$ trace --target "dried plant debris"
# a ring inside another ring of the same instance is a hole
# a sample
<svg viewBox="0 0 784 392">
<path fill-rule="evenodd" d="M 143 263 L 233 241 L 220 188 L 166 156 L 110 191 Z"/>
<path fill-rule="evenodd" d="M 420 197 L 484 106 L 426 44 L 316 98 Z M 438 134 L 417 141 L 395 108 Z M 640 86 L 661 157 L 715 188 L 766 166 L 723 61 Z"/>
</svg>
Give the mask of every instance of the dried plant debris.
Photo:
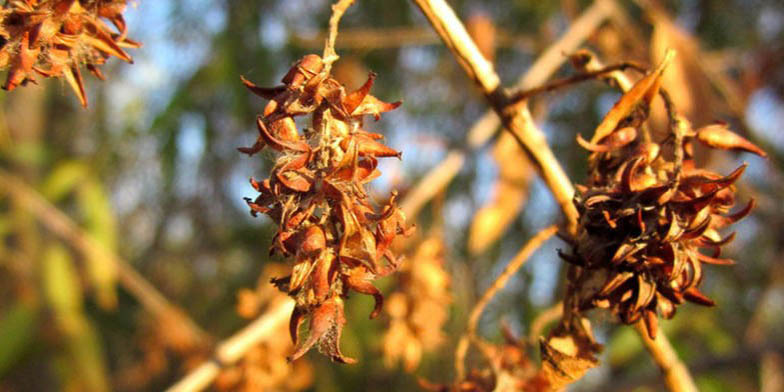
<svg viewBox="0 0 784 392">
<path fill-rule="evenodd" d="M 578 312 L 594 308 L 606 308 L 628 325 L 643 319 L 651 339 L 656 336 L 658 317 L 673 318 L 677 306 L 687 301 L 711 307 L 715 303 L 699 291 L 704 264 L 728 265 L 734 262 L 721 256 L 721 247 L 733 239 L 734 233 L 723 237 L 719 231 L 747 215 L 754 205 L 753 199 L 735 212 L 735 183 L 745 171 L 745 164 L 725 176 L 696 166 L 692 156 L 695 141 L 716 149 L 747 151 L 764 157 L 765 153 L 752 143 L 731 131 L 723 124 L 708 125 L 695 130 L 687 120 L 678 114 L 667 94 L 661 87 L 661 77 L 672 57 L 671 52 L 658 68 L 635 84 L 609 112 L 589 142 L 578 136 L 578 142 L 592 153 L 589 158 L 589 177 L 586 185 L 580 186 L 574 201 L 580 214 L 579 231 L 571 253 L 561 255 L 579 268 L 573 281 L 575 297 L 570 302 Z M 644 133 L 643 125 L 648 118 L 650 105 L 656 95 L 662 96 L 669 115 L 669 136 L 661 142 L 653 142 Z"/>
<path fill-rule="evenodd" d="M 502 325 L 502 333 L 504 340 L 501 344 L 493 344 L 480 340 L 475 342 L 484 359 L 484 364 L 470 370 L 464 380 L 460 380 L 451 385 L 437 384 L 424 380 L 420 380 L 420 384 L 425 390 L 441 392 L 494 392 L 528 391 L 533 392 L 551 390 L 551 386 L 544 374 L 528 356 L 525 342 L 516 337 L 506 325 Z"/>
<path fill-rule="evenodd" d="M 412 257 L 408 259 L 397 276 L 399 281 L 398 290 L 390 296 L 385 309 L 390 318 L 390 325 L 383 339 L 383 349 L 385 362 L 389 367 L 394 365 L 401 360 L 406 371 L 411 372 L 417 368 L 424 353 L 433 351 L 444 343 L 445 337 L 442 329 L 448 318 L 448 309 L 451 299 L 449 292 L 450 277 L 444 268 L 445 245 L 439 236 L 432 236 L 422 242 L 417 248 Z"/>
<path fill-rule="evenodd" d="M 243 78 L 243 83 L 253 92 L 270 101 L 257 121 L 259 136 L 253 147 L 239 149 L 250 155 L 267 148 L 277 152 L 278 156 L 270 177 L 262 181 L 251 180 L 252 185 L 261 194 L 254 200 L 247 199 L 252 214 L 263 213 L 269 216 L 279 227 L 270 250 L 294 261 L 290 275 L 273 279 L 273 283 L 296 300 L 296 306 L 290 321 L 290 332 L 295 344 L 299 339 L 299 325 L 309 318 L 309 335 L 289 359 L 296 360 L 314 346 L 334 361 L 352 364 L 353 359 L 344 356 L 339 349 L 339 340 L 345 321 L 343 301 L 351 290 L 373 296 L 376 302 L 371 318 L 377 316 L 382 309 L 383 295 L 370 281 L 389 274 L 398 268 L 400 261 L 390 250 L 390 245 L 398 235 L 407 235 L 412 229 L 406 226 L 404 213 L 395 205 L 395 193 L 381 209 L 373 205 L 365 189 L 366 184 L 381 174 L 377 168 L 379 157 L 400 157 L 401 153 L 381 143 L 382 135 L 363 130 L 363 118 L 368 114 L 378 119 L 382 113 L 395 109 L 401 102 L 386 103 L 369 94 L 375 75 L 371 74 L 366 83 L 356 91 L 349 93 L 326 71 L 324 62 L 318 55 L 307 55 L 297 62 L 283 78 L 283 85 L 270 88 L 259 87 Z M 311 115 L 310 127 L 300 132 L 296 128 L 294 116 Z"/>
<path fill-rule="evenodd" d="M 10 91 L 18 86 L 36 82 L 35 74 L 45 77 L 64 78 L 77 96 L 81 104 L 86 107 L 88 102 L 80 69 L 82 65 L 102 81 L 104 76 L 98 67 L 104 64 L 109 57 L 114 56 L 131 63 L 133 58 L 124 50 L 131 48 L 139 48 L 140 44 L 126 37 L 127 28 L 123 15 L 128 0 L 9 0 L 0 9 L 0 69 L 8 69 L 8 75 L 2 89 Z M 110 27 L 107 22 L 111 23 L 115 28 Z"/>
</svg>

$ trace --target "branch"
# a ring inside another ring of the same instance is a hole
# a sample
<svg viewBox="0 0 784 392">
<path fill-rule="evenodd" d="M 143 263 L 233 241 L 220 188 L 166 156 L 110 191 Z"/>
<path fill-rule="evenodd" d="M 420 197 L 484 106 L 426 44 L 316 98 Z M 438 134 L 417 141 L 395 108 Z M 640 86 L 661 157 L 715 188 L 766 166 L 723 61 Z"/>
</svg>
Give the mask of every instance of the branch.
<svg viewBox="0 0 784 392">
<path fill-rule="evenodd" d="M 455 362 L 455 366 L 458 380 L 464 379 L 465 375 L 464 359 L 468 349 L 469 341 L 476 333 L 478 322 L 483 311 L 492 299 L 506 284 L 509 280 L 525 263 L 530 257 L 541 245 L 555 234 L 558 229 L 556 225 L 552 225 L 542 230 L 527 242 L 523 247 L 507 265 L 499 276 L 487 290 L 471 311 L 466 332 L 461 338 L 456 349 Z"/>
<path fill-rule="evenodd" d="M 261 316 L 234 335 L 220 343 L 215 350 L 213 358 L 205 362 L 167 390 L 169 392 L 189 392 L 202 390 L 209 386 L 223 368 L 232 365 L 241 359 L 247 351 L 264 340 L 272 338 L 277 334 L 281 325 L 287 323 L 293 309 L 294 302 L 288 298 L 274 304 Z"/>
<path fill-rule="evenodd" d="M 353 4 L 355 0 L 338 0 L 338 2 L 332 5 L 332 15 L 329 21 L 329 32 L 327 40 L 326 39 L 323 55 L 323 61 L 325 66 L 323 72 L 328 75 L 332 65 L 339 57 L 335 51 L 335 43 L 337 38 L 339 21 L 348 8 Z"/>
<path fill-rule="evenodd" d="M 491 108 L 479 118 L 469 130 L 467 138 L 467 147 L 464 151 L 456 149 L 449 152 L 446 158 L 437 166 L 429 171 L 417 185 L 414 189 L 410 191 L 401 203 L 401 208 L 409 218 L 415 216 L 426 203 L 447 186 L 457 174 L 465 161 L 467 152 L 473 151 L 483 146 L 494 134 L 501 124 L 501 120 Z M 521 89 L 529 89 L 545 82 L 563 63 L 568 58 L 563 53 L 570 53 L 576 50 L 588 37 L 609 15 L 611 8 L 607 6 L 609 0 L 598 0 L 585 10 L 559 39 L 548 48 L 518 80 L 516 88 Z"/>
<path fill-rule="evenodd" d="M 574 191 L 573 186 L 547 144 L 543 132 L 534 124 L 525 102 L 513 106 L 507 95 L 499 88 L 500 80 L 491 63 L 484 58 L 466 31 L 462 23 L 444 0 L 414 0 L 428 19 L 447 47 L 451 50 L 466 73 L 481 89 L 504 125 L 536 165 L 540 173 L 566 216 L 569 233 L 575 233 L 578 214 L 572 202 Z"/>
<path fill-rule="evenodd" d="M 642 340 L 649 353 L 656 363 L 665 379 L 665 382 L 669 390 L 675 392 L 697 392 L 698 390 L 687 367 L 683 363 L 678 356 L 664 334 L 660 331 L 654 340 L 650 339 L 643 321 L 640 321 L 635 324 L 635 328 Z"/>
<path fill-rule="evenodd" d="M 644 75 L 646 70 L 640 66 L 633 63 L 621 63 L 608 66 L 602 69 L 577 74 L 564 78 L 552 81 L 534 88 L 512 93 L 509 99 L 515 103 L 528 99 L 536 95 L 567 87 L 577 83 L 595 79 L 606 74 L 611 74 L 628 69 L 633 69 Z"/>
<path fill-rule="evenodd" d="M 209 335 L 205 332 L 181 310 L 166 299 L 158 290 L 136 271 L 127 262 L 98 242 L 82 230 L 66 215 L 23 181 L 12 174 L 0 168 L 0 188 L 5 188 L 21 207 L 33 214 L 39 222 L 51 232 L 70 244 L 86 257 L 98 257 L 116 266 L 120 284 L 142 304 L 145 308 L 162 322 L 173 324 L 172 328 L 178 328 L 188 335 L 188 341 L 197 346 L 207 344 L 210 340 Z"/>
</svg>

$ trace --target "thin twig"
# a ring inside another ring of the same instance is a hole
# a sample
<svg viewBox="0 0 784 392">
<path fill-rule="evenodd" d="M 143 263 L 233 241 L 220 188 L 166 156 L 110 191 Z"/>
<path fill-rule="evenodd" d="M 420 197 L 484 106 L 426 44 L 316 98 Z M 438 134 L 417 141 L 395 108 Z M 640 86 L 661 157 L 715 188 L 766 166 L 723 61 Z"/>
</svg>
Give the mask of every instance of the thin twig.
<svg viewBox="0 0 784 392">
<path fill-rule="evenodd" d="M 642 320 L 635 324 L 635 328 L 642 340 L 649 353 L 659 368 L 664 378 L 666 384 L 669 390 L 675 392 L 696 392 L 698 390 L 690 374 L 688 369 L 679 358 L 677 354 L 663 333 L 659 332 L 653 341 L 648 335 L 646 327 Z"/>
<path fill-rule="evenodd" d="M 275 337 L 281 325 L 286 323 L 293 309 L 294 302 L 287 298 L 274 304 L 257 319 L 235 334 L 218 345 L 211 360 L 205 362 L 168 389 L 167 392 L 189 392 L 200 391 L 209 386 L 223 368 L 232 365 L 241 359 L 247 351 L 264 340 Z"/>
<path fill-rule="evenodd" d="M 537 344 L 541 336 L 543 336 L 543 331 L 547 325 L 560 319 L 563 315 L 563 301 L 559 301 L 559 302 L 539 313 L 530 325 L 528 337 L 529 343 L 533 345 Z"/>
<path fill-rule="evenodd" d="M 645 69 L 635 63 L 625 62 L 608 66 L 598 70 L 576 74 L 566 78 L 558 79 L 531 89 L 516 92 L 511 94 L 510 101 L 516 103 L 537 95 L 573 85 L 581 82 L 595 79 L 601 76 L 619 71 L 623 71 L 627 69 L 633 69 L 645 74 Z"/>
<path fill-rule="evenodd" d="M 457 149 L 450 151 L 445 159 L 427 173 L 407 195 L 401 203 L 401 209 L 412 219 L 428 201 L 446 187 L 457 174 L 464 163 L 468 152 L 474 151 L 483 146 L 489 141 L 501 124 L 500 118 L 491 108 L 475 122 L 470 129 L 466 138 L 467 146 L 465 150 Z M 515 87 L 519 89 L 528 89 L 545 82 L 563 63 L 568 58 L 563 54 L 574 52 L 609 15 L 608 0 L 598 0 L 584 11 L 561 37 L 539 56 L 533 64 L 519 79 Z"/>
<path fill-rule="evenodd" d="M 537 249 L 546 241 L 556 233 L 558 229 L 557 225 L 552 225 L 542 230 L 527 242 L 523 247 L 507 265 L 499 276 L 486 291 L 471 311 L 466 332 L 459 341 L 455 356 L 455 367 L 457 374 L 457 379 L 462 380 L 465 375 L 464 359 L 468 349 L 469 341 L 476 333 L 478 322 L 483 311 L 492 299 L 507 283 L 517 272 Z"/>
<path fill-rule="evenodd" d="M 525 103 L 511 106 L 507 96 L 500 87 L 500 80 L 491 63 L 485 59 L 450 6 L 443 0 L 414 0 L 439 35 L 468 75 L 481 89 L 497 114 L 501 117 L 503 125 L 514 137 L 538 168 L 541 175 L 556 199 L 567 220 L 567 228 L 570 233 L 575 233 L 578 214 L 572 200 L 574 189 L 572 184 L 547 144 L 544 134 L 535 124 Z"/>
<path fill-rule="evenodd" d="M 338 2 L 332 5 L 332 15 L 329 21 L 329 33 L 324 47 L 323 60 L 325 66 L 324 73 L 329 74 L 332 65 L 339 57 L 335 51 L 335 43 L 337 38 L 339 22 L 346 10 L 353 4 L 355 0 L 339 0 Z"/>
<path fill-rule="evenodd" d="M 178 328 L 188 335 L 188 341 L 195 346 L 200 346 L 210 343 L 209 335 L 205 332 L 181 310 L 166 299 L 158 290 L 136 271 L 127 262 L 83 231 L 70 218 L 44 198 L 40 193 L 12 174 L 0 169 L 0 188 L 5 188 L 21 207 L 27 210 L 36 217 L 39 222 L 51 232 L 69 243 L 86 257 L 97 257 L 108 263 L 113 263 L 117 268 L 119 283 L 143 305 L 146 309 L 160 320 L 170 323 L 177 323 L 170 328 Z"/>
</svg>

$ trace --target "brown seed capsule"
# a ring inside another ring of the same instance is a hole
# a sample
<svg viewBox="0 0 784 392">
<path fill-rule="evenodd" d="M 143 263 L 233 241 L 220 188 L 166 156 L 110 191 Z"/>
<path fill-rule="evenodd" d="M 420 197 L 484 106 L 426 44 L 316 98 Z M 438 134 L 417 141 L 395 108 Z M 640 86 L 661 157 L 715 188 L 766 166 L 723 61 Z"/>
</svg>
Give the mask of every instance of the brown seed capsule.
<svg viewBox="0 0 784 392">
<path fill-rule="evenodd" d="M 309 55 L 300 60 L 283 79 L 283 85 L 264 89 L 242 78 L 242 83 L 254 93 L 270 101 L 257 119 L 258 138 L 254 146 L 240 150 L 252 154 L 268 147 L 276 152 L 277 159 L 269 179 L 252 184 L 261 195 L 248 203 L 252 214 L 261 212 L 266 214 L 279 226 L 271 251 L 293 258 L 292 274 L 274 281 L 277 287 L 297 300 L 291 323 L 291 333 L 297 341 L 298 325 L 307 318 L 310 322 L 309 336 L 291 358 L 298 358 L 315 345 L 326 355 L 338 362 L 351 362 L 339 352 L 338 342 L 345 321 L 342 300 L 352 291 L 373 296 L 376 304 L 371 316 L 380 314 L 384 297 L 371 281 L 397 270 L 398 260 L 388 248 L 397 236 L 411 232 L 405 226 L 405 218 L 394 202 L 394 196 L 383 208 L 374 207 L 364 185 L 380 174 L 377 169 L 378 158 L 401 155 L 380 141 L 380 136 L 361 129 L 364 115 L 376 116 L 398 106 L 382 102 L 369 94 L 373 76 L 356 92 L 347 95 L 342 86 L 328 74 L 322 72 L 323 63 L 319 56 Z M 294 117 L 310 115 L 310 126 L 301 133 L 297 130 Z"/>
<path fill-rule="evenodd" d="M 137 48 L 140 44 L 126 38 L 126 25 L 122 15 L 127 0 L 103 0 L 81 1 L 69 0 L 47 1 L 20 0 L 4 2 L 0 9 L 0 34 L 4 40 L 0 50 L 0 68 L 8 68 L 8 74 L 3 88 L 9 91 L 28 82 L 35 82 L 34 73 L 47 77 L 61 77 L 65 79 L 84 107 L 88 104 L 80 72 L 82 65 L 101 78 L 102 74 L 97 67 L 105 63 L 107 58 L 113 56 L 130 63 L 133 59 L 124 49 Z M 114 31 L 106 21 L 110 22 L 118 29 Z"/>
<path fill-rule="evenodd" d="M 317 225 L 311 225 L 305 233 L 303 242 L 302 243 L 302 251 L 307 254 L 311 254 L 319 252 L 325 248 L 326 240 L 323 230 Z"/>
<path fill-rule="evenodd" d="M 738 150 L 750 152 L 763 157 L 767 157 L 767 154 L 757 146 L 741 136 L 729 130 L 725 124 L 713 124 L 697 130 L 697 140 L 710 147 L 727 150 Z"/>
</svg>

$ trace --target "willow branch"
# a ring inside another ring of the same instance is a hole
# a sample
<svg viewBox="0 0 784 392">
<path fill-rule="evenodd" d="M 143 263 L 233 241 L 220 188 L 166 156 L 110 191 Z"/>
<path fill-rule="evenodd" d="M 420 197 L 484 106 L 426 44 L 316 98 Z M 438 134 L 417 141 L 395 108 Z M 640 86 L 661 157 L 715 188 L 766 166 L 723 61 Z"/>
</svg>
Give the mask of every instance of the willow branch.
<svg viewBox="0 0 784 392">
<path fill-rule="evenodd" d="M 468 133 L 466 150 L 457 149 L 450 151 L 442 162 L 427 173 L 414 189 L 410 191 L 401 203 L 401 208 L 409 218 L 415 216 L 426 203 L 445 188 L 457 174 L 464 163 L 467 153 L 476 150 L 487 143 L 502 123 L 499 117 L 491 108 L 473 124 Z M 598 0 L 589 7 L 572 23 L 564 34 L 541 54 L 533 64 L 519 79 L 515 87 L 519 89 L 527 89 L 532 88 L 544 82 L 551 77 L 567 58 L 564 54 L 574 52 L 609 15 L 612 6 L 608 6 L 608 0 Z M 341 43 L 344 38 L 341 34 Z"/>
<path fill-rule="evenodd" d="M 127 262 L 86 233 L 69 217 L 43 197 L 40 193 L 12 174 L 0 169 L 0 187 L 5 188 L 21 207 L 30 212 L 48 230 L 70 244 L 86 257 L 97 257 L 108 263 L 113 263 L 117 269 L 119 283 L 132 295 L 151 313 L 163 322 L 176 324 L 171 328 L 179 328 L 190 336 L 188 340 L 196 346 L 203 345 L 209 342 L 209 336 L 179 308 L 168 301 L 158 290 L 136 271 Z"/>
<path fill-rule="evenodd" d="M 243 357 L 248 350 L 266 339 L 275 338 L 281 326 L 286 323 L 292 312 L 294 303 L 291 299 L 285 299 L 274 304 L 261 316 L 231 337 L 225 340 L 217 346 L 212 359 L 205 362 L 168 389 L 167 392 L 187 392 L 200 391 L 208 387 L 224 367 L 233 365 Z"/>
<path fill-rule="evenodd" d="M 659 368 L 664 378 L 665 383 L 670 391 L 677 392 L 696 392 L 698 390 L 690 374 L 688 369 L 679 358 L 664 334 L 659 332 L 653 341 L 648 335 L 644 323 L 641 321 L 634 325 L 645 346 Z"/>
<path fill-rule="evenodd" d="M 453 53 L 458 62 L 471 79 L 479 86 L 503 124 L 534 163 L 566 216 L 569 230 L 572 234 L 575 228 L 578 214 L 572 202 L 574 190 L 573 186 L 547 144 L 543 133 L 534 123 L 525 103 L 514 105 L 510 104 L 509 98 L 500 87 L 500 81 L 491 63 L 484 58 L 466 31 L 462 23 L 444 0 L 414 0 L 428 19 L 445 44 Z M 604 18 L 605 9 L 604 1 L 598 1 L 592 9 L 591 20 L 583 19 L 580 27 L 595 28 L 596 21 Z M 542 61 L 541 71 L 532 69 L 523 83 L 539 82 L 539 73 L 544 73 L 556 62 Z M 553 59 L 555 53 L 562 57 L 561 48 L 551 48 L 543 55 Z"/>
<path fill-rule="evenodd" d="M 485 292 L 481 298 L 474 307 L 470 314 L 466 333 L 461 338 L 456 349 L 455 362 L 455 367 L 457 374 L 457 379 L 462 380 L 465 375 L 464 359 L 468 349 L 469 341 L 476 333 L 478 322 L 483 311 L 497 293 L 500 291 L 525 263 L 536 250 L 556 233 L 558 229 L 556 225 L 552 225 L 542 230 L 527 242 L 523 247 L 507 265 L 502 272 L 489 288 Z"/>
</svg>

